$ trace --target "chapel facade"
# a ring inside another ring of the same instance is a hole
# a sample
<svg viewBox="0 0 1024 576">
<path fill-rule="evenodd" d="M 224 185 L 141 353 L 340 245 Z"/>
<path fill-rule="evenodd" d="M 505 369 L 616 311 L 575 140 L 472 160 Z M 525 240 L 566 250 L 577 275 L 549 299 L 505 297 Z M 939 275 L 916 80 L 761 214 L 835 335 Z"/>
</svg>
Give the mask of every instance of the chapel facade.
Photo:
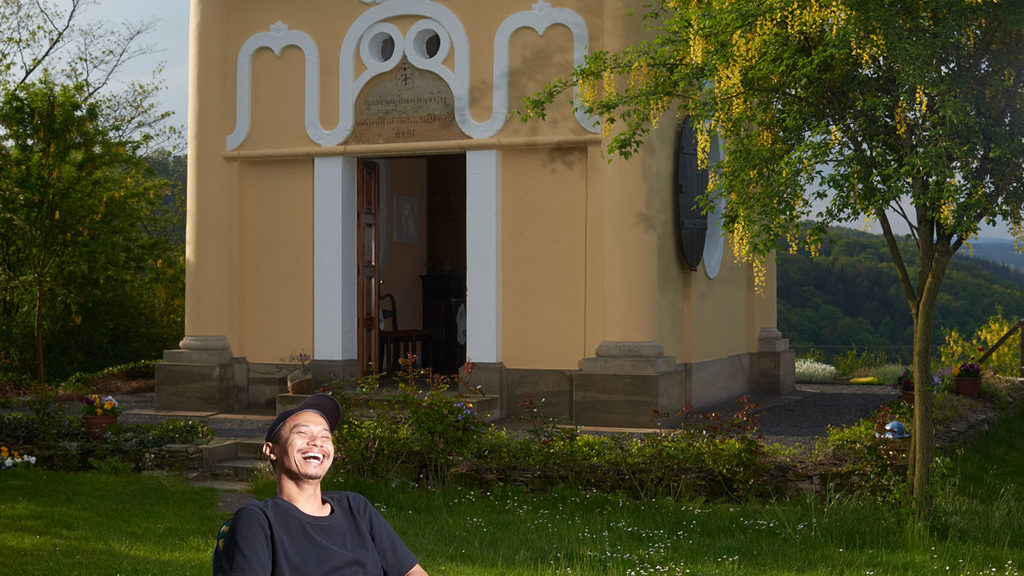
<svg viewBox="0 0 1024 576">
<path fill-rule="evenodd" d="M 493 400 L 492 412 L 508 415 L 526 395 L 544 399 L 545 411 L 585 425 L 646 426 L 653 410 L 672 412 L 689 404 L 699 408 L 755 391 L 782 392 L 793 387 L 793 353 L 776 329 L 775 275 L 769 262 L 765 292 L 759 295 L 750 266 L 736 264 L 719 220 L 721 205 L 704 214 L 692 202 L 707 178 L 697 169 L 688 122 L 668 117 L 630 161 L 607 157 L 599 120 L 573 108 L 573 93 L 551 108 L 547 120 L 522 123 L 515 115 L 525 97 L 572 71 L 592 50 L 621 48 L 644 37 L 639 18 L 627 16 L 628 3 L 617 0 L 300 0 L 191 0 L 185 339 L 157 368 L 158 409 L 225 410 L 272 408 L 301 356 L 317 378 L 356 378 L 370 371 L 394 371 L 398 357 L 412 351 L 421 365 L 452 374 L 468 361 L 476 365 L 471 382 Z M 715 141 L 711 161 L 722 153 Z"/>
</svg>

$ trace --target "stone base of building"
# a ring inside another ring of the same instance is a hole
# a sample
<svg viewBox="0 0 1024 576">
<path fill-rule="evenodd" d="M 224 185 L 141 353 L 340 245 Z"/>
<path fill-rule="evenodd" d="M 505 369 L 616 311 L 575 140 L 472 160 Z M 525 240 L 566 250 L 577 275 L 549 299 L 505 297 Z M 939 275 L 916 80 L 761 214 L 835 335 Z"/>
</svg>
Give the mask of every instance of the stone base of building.
<svg viewBox="0 0 1024 576">
<path fill-rule="evenodd" d="M 776 331 L 761 332 L 758 351 L 695 363 L 677 363 L 673 357 L 665 356 L 656 342 L 601 343 L 594 358 L 583 359 L 578 370 L 515 369 L 500 363 L 477 363 L 471 377 L 463 382 L 462 392 L 500 398 L 496 418 L 527 417 L 527 403 L 538 408 L 547 416 L 585 426 L 647 428 L 657 424 L 656 412 L 666 416 L 661 423 L 672 424 L 678 411 L 689 405 L 698 410 L 730 401 L 749 393 L 782 394 L 792 391 L 795 385 L 795 355 Z M 156 366 L 156 406 L 158 410 L 201 411 L 277 411 L 281 394 L 288 394 L 287 375 L 295 369 L 295 364 L 257 364 L 240 357 L 224 359 L 224 354 L 201 349 L 201 356 L 191 357 L 179 350 L 165 355 L 165 362 Z M 357 361 L 315 361 L 309 367 L 317 386 L 331 380 L 354 381 L 360 373 Z M 217 363 L 186 362 L 193 359 L 213 360 Z"/>
</svg>

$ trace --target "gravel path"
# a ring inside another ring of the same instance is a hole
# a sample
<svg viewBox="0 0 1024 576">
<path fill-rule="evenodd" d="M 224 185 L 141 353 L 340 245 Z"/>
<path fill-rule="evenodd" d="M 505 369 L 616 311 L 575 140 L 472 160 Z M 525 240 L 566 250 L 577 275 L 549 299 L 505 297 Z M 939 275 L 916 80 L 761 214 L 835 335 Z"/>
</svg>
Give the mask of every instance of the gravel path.
<svg viewBox="0 0 1024 576">
<path fill-rule="evenodd" d="M 829 427 L 849 425 L 869 416 L 872 412 L 895 399 L 899 393 L 887 386 L 874 385 L 824 384 L 798 383 L 793 391 L 783 395 L 751 394 L 749 399 L 757 405 L 756 411 L 759 416 L 759 429 L 766 443 L 797 447 L 806 452 L 814 446 L 818 439 L 826 436 Z M 698 410 L 703 413 L 716 412 L 724 416 L 732 415 L 740 407 L 734 400 Z"/>
<path fill-rule="evenodd" d="M 776 443 L 791 446 L 800 446 L 806 449 L 813 447 L 816 440 L 826 435 L 829 426 L 843 426 L 852 424 L 870 415 L 873 411 L 897 397 L 897 392 L 886 386 L 871 385 L 797 384 L 795 392 L 780 396 L 759 396 L 752 399 L 758 403 L 759 422 L 761 431 L 768 443 Z"/>
</svg>

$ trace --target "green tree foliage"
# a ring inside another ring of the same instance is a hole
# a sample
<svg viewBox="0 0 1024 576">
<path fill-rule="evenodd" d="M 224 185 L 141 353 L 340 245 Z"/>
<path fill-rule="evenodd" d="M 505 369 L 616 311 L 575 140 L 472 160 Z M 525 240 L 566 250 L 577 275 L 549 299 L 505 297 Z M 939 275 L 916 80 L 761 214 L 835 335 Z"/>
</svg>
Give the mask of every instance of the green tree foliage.
<svg viewBox="0 0 1024 576">
<path fill-rule="evenodd" d="M 171 345 L 181 326 L 182 266 L 176 248 L 157 213 L 168 184 L 154 177 L 150 168 L 137 153 L 141 142 L 117 138 L 100 120 L 100 106 L 83 98 L 84 85 L 58 85 L 45 76 L 42 81 L 24 83 L 5 95 L 0 112 L 0 128 L 4 136 L 0 168 L 0 309 L 3 320 L 1 338 L 15 370 L 34 364 L 37 381 L 45 381 L 45 358 L 54 358 L 58 375 L 149 356 Z"/>
<path fill-rule="evenodd" d="M 180 129 L 167 123 L 172 113 L 159 110 L 155 98 L 164 85 L 160 79 L 162 65 L 155 69 L 149 81 L 121 81 L 121 73 L 126 66 L 140 57 L 152 54 L 154 48 L 142 42 L 155 25 L 152 21 L 137 23 L 115 23 L 87 18 L 87 11 L 93 0 L 62 0 L 56 3 L 43 0 L 0 0 L 0 29 L 4 29 L 4 38 L 0 45 L 0 87 L 6 92 L 47 75 L 59 84 L 78 85 L 82 99 L 98 103 L 101 120 L 116 138 L 136 138 L 145 144 L 141 151 L 148 153 L 163 148 L 177 149 L 181 145 Z"/>
<path fill-rule="evenodd" d="M 527 102 L 528 114 L 543 116 L 544 107 L 569 88 L 578 89 L 584 109 L 601 118 L 610 151 L 629 157 L 674 102 L 695 122 L 704 163 L 713 132 L 724 138 L 725 159 L 713 169 L 705 206 L 719 196 L 727 200 L 723 221 L 739 258 L 758 265 L 784 236 L 796 243 L 803 219 L 818 219 L 806 240 L 813 249 L 829 224 L 866 218 L 878 220 L 914 323 L 914 379 L 925 382 L 929 375 L 934 312 L 947 267 L 954 253 L 987 222 L 1004 219 L 1018 238 L 1024 239 L 1024 25 L 1024 2 L 1001 0 L 677 0 L 649 0 L 641 12 L 651 38 L 616 53 L 597 51 L 568 79 L 555 81 Z M 927 387 L 916 387 L 914 448 L 909 459 L 915 506 L 926 511 L 929 468 L 933 456 L 931 395 Z M 904 220 L 911 230 L 918 266 L 913 270 L 892 229 L 892 218 Z M 827 206 L 816 214 L 814 199 Z"/>
<path fill-rule="evenodd" d="M 58 377 L 146 357 L 173 346 L 181 334 L 183 289 L 182 234 L 183 195 L 175 165 L 181 161 L 162 149 L 180 146 L 179 130 L 167 123 L 170 113 L 159 111 L 155 99 L 162 86 L 159 66 L 149 81 L 121 81 L 119 73 L 133 60 L 154 51 L 142 42 L 153 23 L 111 23 L 85 17 L 90 0 L 0 0 L 0 24 L 5 34 L 0 46 L 0 98 L 3 102 L 0 141 L 0 376 L 33 374 L 42 382 L 47 371 Z M 153 170 L 172 183 L 155 178 Z"/>
<path fill-rule="evenodd" d="M 841 227 L 832 227 L 823 239 L 819 257 L 811 257 L 805 250 L 793 254 L 781 249 L 778 255 L 778 326 L 798 353 L 813 349 L 828 353 L 828 359 L 855 347 L 861 350 L 885 350 L 890 361 L 908 363 L 912 357 L 913 323 L 899 292 L 899 279 L 891 264 L 884 239 L 877 235 Z M 934 342 L 939 343 L 942 335 L 951 330 L 969 334 L 1001 309 L 1009 319 L 1024 318 L 1024 274 L 1007 266 L 958 253 L 951 263 L 944 284 L 944 290 L 936 305 Z M 901 249 L 913 253 L 910 239 L 900 239 Z"/>
</svg>

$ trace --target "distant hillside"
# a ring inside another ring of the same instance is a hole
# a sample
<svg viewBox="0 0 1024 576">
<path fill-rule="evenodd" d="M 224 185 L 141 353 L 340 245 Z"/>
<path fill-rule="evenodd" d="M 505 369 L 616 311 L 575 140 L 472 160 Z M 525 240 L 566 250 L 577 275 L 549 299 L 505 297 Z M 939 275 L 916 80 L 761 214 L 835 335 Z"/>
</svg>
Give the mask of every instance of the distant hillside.
<svg viewBox="0 0 1024 576">
<path fill-rule="evenodd" d="M 829 355 L 841 353 L 856 345 L 859 349 L 885 350 L 893 360 L 909 361 L 913 342 L 912 321 L 884 240 L 881 236 L 844 228 L 834 228 L 824 243 L 819 258 L 813 258 L 802 252 L 793 256 L 780 251 L 778 258 L 778 327 L 799 355 L 812 347 Z M 995 254 L 1008 255 L 999 243 L 982 241 L 974 244 L 974 256 L 966 256 L 966 248 L 958 252 L 945 277 L 935 316 L 936 331 L 933 338 L 936 346 L 942 342 L 943 329 L 955 328 L 970 334 L 1000 307 L 1008 318 L 1024 318 L 1024 272 L 1011 266 L 980 258 L 986 248 L 995 244 Z M 903 254 L 914 254 L 911 264 L 916 266 L 916 253 L 909 248 Z M 1011 255 L 1013 244 L 1008 242 Z"/>
<path fill-rule="evenodd" d="M 982 238 L 971 243 L 970 252 L 973 252 L 973 257 L 998 263 L 1005 265 L 1018 271 L 1024 271 L 1024 254 L 1016 253 L 1012 240 Z"/>
</svg>

